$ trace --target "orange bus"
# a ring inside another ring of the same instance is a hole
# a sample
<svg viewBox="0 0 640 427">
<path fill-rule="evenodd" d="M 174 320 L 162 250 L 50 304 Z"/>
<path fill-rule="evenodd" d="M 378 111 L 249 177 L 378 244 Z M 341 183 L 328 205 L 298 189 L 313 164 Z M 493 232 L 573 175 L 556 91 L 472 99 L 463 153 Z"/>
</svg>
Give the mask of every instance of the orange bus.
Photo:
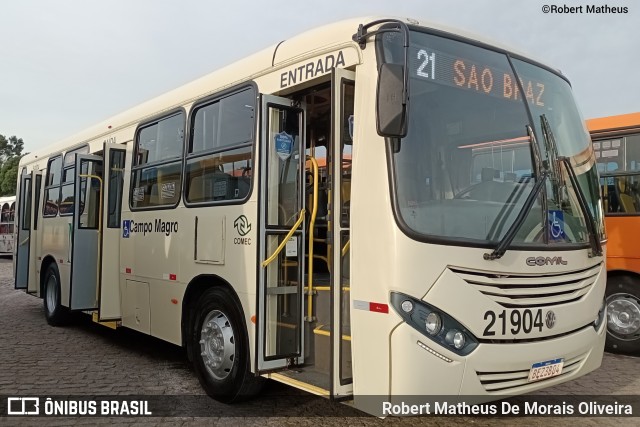
<svg viewBox="0 0 640 427">
<path fill-rule="evenodd" d="M 606 230 L 608 238 L 607 253 L 607 264 L 608 278 L 606 294 L 608 329 L 606 348 L 611 351 L 640 354 L 640 112 L 587 120 L 587 126 L 591 134 L 601 182 L 605 215 Z"/>
</svg>

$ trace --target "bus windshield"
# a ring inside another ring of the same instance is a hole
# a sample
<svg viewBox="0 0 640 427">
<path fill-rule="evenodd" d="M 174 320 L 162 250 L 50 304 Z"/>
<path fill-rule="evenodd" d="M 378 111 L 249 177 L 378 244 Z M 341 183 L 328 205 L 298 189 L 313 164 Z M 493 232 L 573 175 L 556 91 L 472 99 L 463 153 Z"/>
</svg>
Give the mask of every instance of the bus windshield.
<svg viewBox="0 0 640 427">
<path fill-rule="evenodd" d="M 513 244 L 584 244 L 590 241 L 585 215 L 587 210 L 595 220 L 598 237 L 602 235 L 602 211 L 594 156 L 589 138 L 566 81 L 552 72 L 517 59 L 510 59 L 506 54 L 422 32 L 412 31 L 409 50 L 409 95 L 407 136 L 391 144 L 391 163 L 398 220 L 406 232 L 419 238 L 474 241 L 488 245 L 500 241 L 511 227 L 540 176 L 535 176 L 538 168 L 549 172 L 546 187 L 531 208 L 513 240 Z M 383 62 L 403 63 L 402 36 L 398 33 L 384 33 L 379 48 Z M 577 192 L 569 178 L 570 171 L 557 160 L 568 156 L 588 209 L 581 209 Z M 532 144 L 537 144 L 541 159 L 536 163 Z"/>
</svg>

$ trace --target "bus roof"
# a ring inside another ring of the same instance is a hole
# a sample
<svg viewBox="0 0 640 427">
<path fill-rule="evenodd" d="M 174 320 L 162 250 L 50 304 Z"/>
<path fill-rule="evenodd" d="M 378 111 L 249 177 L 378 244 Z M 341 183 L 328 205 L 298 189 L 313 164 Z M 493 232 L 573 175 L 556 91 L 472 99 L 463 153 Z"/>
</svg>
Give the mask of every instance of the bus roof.
<svg viewBox="0 0 640 427">
<path fill-rule="evenodd" d="M 585 120 L 589 131 L 593 133 L 598 132 L 621 130 L 629 129 L 640 128 L 640 112 L 597 118 Z"/>
<path fill-rule="evenodd" d="M 51 145 L 27 154 L 21 159 L 20 164 L 28 164 L 40 159 L 107 136 L 119 130 L 139 123 L 161 114 L 172 110 L 206 96 L 258 77 L 295 62 L 311 54 L 326 50 L 332 46 L 343 46 L 347 43 L 352 43 L 352 37 L 359 25 L 386 18 L 402 20 L 408 24 L 432 29 L 474 41 L 533 60 L 551 69 L 541 61 L 499 43 L 469 32 L 423 20 L 407 18 L 374 16 L 354 18 L 318 27 L 302 33 L 292 38 L 271 46 L 247 57 L 131 108 L 91 127 Z"/>
</svg>

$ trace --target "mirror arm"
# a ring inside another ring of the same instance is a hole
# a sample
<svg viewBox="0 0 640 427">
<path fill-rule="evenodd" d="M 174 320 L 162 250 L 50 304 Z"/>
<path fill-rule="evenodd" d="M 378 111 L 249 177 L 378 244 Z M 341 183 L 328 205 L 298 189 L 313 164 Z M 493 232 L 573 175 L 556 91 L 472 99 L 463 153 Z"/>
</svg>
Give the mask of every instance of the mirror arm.
<svg viewBox="0 0 640 427">
<path fill-rule="evenodd" d="M 402 104 L 406 107 L 408 99 L 408 58 L 409 36 L 409 29 L 406 23 L 400 20 L 392 19 L 381 19 L 364 24 L 360 24 L 356 33 L 351 38 L 360 45 L 361 49 L 365 50 L 367 38 L 380 33 L 389 32 L 402 31 L 403 37 L 404 62 Z M 389 23 L 398 25 L 397 29 L 383 28 L 368 32 L 369 28 L 376 25 Z"/>
</svg>

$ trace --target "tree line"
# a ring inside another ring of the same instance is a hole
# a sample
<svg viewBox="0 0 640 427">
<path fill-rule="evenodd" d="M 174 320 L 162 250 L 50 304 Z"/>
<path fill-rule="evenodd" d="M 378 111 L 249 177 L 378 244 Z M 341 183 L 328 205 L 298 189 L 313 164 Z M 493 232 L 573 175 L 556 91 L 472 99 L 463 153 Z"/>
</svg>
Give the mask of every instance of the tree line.
<svg viewBox="0 0 640 427">
<path fill-rule="evenodd" d="M 24 142 L 22 139 L 15 136 L 6 137 L 0 134 L 0 196 L 11 196 L 16 194 L 16 189 L 18 173 L 18 167 L 24 146 Z"/>
</svg>

